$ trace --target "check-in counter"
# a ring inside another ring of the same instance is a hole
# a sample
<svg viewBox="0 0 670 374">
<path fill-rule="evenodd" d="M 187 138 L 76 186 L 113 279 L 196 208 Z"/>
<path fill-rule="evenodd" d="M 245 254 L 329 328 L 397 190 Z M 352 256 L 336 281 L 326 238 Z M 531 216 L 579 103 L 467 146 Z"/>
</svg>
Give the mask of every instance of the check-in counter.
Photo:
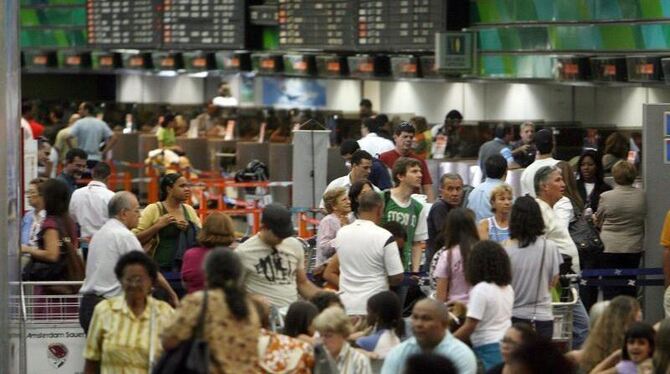
<svg viewBox="0 0 670 374">
<path fill-rule="evenodd" d="M 236 169 L 236 159 L 237 141 L 228 140 L 224 140 L 220 138 L 211 138 L 207 140 L 207 152 L 209 159 L 209 166 L 207 170 L 219 170 L 222 168 L 226 171 L 232 171 Z"/>
<path fill-rule="evenodd" d="M 269 162 L 268 166 L 270 171 L 270 181 L 292 181 L 293 155 L 293 144 L 271 143 L 269 147 Z M 292 187 L 287 187 L 278 186 L 272 187 L 270 189 L 274 202 L 278 202 L 291 207 L 291 195 Z"/>
<path fill-rule="evenodd" d="M 112 151 L 114 160 L 131 163 L 136 163 L 140 160 L 138 144 L 139 144 L 139 133 L 134 133 L 124 134 L 118 134 L 118 140 Z M 116 167 L 118 172 L 131 172 L 131 175 L 135 178 L 139 176 L 139 170 L 135 168 L 131 168 L 120 165 Z"/>
<path fill-rule="evenodd" d="M 244 142 L 237 142 L 237 170 L 245 168 L 248 163 L 253 160 L 258 160 L 266 165 L 270 165 L 269 158 L 270 143 Z M 272 170 L 270 170 L 270 174 L 272 175 Z"/>
<path fill-rule="evenodd" d="M 155 134 L 140 134 L 139 137 L 138 144 L 139 162 L 143 162 L 147 157 L 149 152 L 153 150 L 158 148 L 158 142 Z"/>
<path fill-rule="evenodd" d="M 328 183 L 335 179 L 349 174 L 350 170 L 346 167 L 345 162 L 340 153 L 340 147 L 330 147 L 328 150 L 328 159 L 327 163 L 328 167 L 327 174 L 327 179 Z"/>
<path fill-rule="evenodd" d="M 207 138 L 189 138 L 179 137 L 177 140 L 177 145 L 180 146 L 190 161 L 191 165 L 196 169 L 201 170 L 209 170 L 210 163 L 208 153 L 206 152 L 207 148 Z"/>
</svg>

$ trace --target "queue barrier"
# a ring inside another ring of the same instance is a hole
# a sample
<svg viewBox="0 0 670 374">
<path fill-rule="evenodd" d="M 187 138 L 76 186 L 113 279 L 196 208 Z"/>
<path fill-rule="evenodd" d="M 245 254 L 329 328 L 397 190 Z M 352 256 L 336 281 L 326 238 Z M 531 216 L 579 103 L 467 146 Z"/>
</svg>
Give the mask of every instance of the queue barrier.
<svg viewBox="0 0 670 374">
<path fill-rule="evenodd" d="M 663 268 L 646 268 L 630 269 L 588 269 L 582 270 L 579 282 L 580 286 L 594 287 L 621 286 L 635 287 L 642 286 L 664 286 L 664 278 L 639 279 L 636 277 L 645 276 L 664 276 Z M 625 277 L 635 277 L 635 279 L 623 278 Z"/>
</svg>

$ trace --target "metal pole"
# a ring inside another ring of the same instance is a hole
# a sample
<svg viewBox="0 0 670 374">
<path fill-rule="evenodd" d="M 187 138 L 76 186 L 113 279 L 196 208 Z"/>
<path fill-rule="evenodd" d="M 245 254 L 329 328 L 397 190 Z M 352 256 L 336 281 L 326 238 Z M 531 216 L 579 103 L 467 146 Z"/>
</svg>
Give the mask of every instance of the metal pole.
<svg viewBox="0 0 670 374">
<path fill-rule="evenodd" d="M 25 340 L 22 335 L 19 301 L 19 287 L 10 287 L 9 282 L 19 280 L 19 217 L 21 173 L 19 166 L 19 145 L 21 140 L 19 131 L 20 85 L 20 75 L 18 37 L 19 1 L 3 1 L 0 10 L 0 18 L 2 30 L 0 38 L 0 56 L 4 56 L 0 61 L 0 134 L 0 205 L 0 217 L 4 218 L 0 225 L 0 248 L 6 248 L 1 255 L 5 260 L 0 261 L 0 331 L 6 332 L 0 335 L 0 373 L 21 373 L 25 371 Z"/>
</svg>

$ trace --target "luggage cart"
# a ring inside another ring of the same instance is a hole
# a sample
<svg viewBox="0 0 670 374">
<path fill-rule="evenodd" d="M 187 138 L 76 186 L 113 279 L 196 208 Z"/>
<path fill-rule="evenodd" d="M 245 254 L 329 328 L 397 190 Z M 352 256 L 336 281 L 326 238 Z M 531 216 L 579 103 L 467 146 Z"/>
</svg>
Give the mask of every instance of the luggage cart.
<svg viewBox="0 0 670 374">
<path fill-rule="evenodd" d="M 552 303 L 552 309 L 554 317 L 553 334 L 552 340 L 559 348 L 562 352 L 566 353 L 571 350 L 572 344 L 573 322 L 573 311 L 574 307 L 579 300 L 579 295 L 577 289 L 571 286 L 571 299 L 566 302 L 558 302 Z"/>
<path fill-rule="evenodd" d="M 19 337 L 24 345 L 23 373 L 32 374 L 53 373 L 74 374 L 83 373 L 84 361 L 83 355 L 87 338 L 83 330 L 80 326 L 78 318 L 81 295 L 77 294 L 62 295 L 49 292 L 49 287 L 60 286 L 81 286 L 84 282 L 16 282 L 11 285 L 19 288 L 19 295 L 12 298 L 10 307 L 12 315 L 20 317 L 23 324 Z"/>
</svg>

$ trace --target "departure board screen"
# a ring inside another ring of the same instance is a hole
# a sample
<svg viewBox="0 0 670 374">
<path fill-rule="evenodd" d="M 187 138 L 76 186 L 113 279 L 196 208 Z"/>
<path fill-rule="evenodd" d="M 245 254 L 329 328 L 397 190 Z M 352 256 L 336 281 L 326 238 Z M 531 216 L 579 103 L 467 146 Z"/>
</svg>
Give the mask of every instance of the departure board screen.
<svg viewBox="0 0 670 374">
<path fill-rule="evenodd" d="M 86 27 L 87 23 L 86 0 L 21 0 L 19 17 L 20 27 L 20 47 L 26 49 L 35 48 L 70 48 L 85 47 L 87 43 Z"/>
<path fill-rule="evenodd" d="M 356 14 L 358 1 L 346 0 L 279 0 L 278 22 L 280 27 L 279 34 L 279 46 L 285 48 L 304 49 L 337 50 L 354 50 L 356 45 Z"/>
<path fill-rule="evenodd" d="M 88 32 L 89 44 L 103 47 L 134 48 L 148 47 L 150 48 L 159 46 L 161 42 L 161 13 L 163 0 L 87 0 L 88 18 Z"/>
<path fill-rule="evenodd" d="M 434 50 L 435 33 L 446 31 L 446 0 L 359 0 L 358 11 L 358 32 L 357 45 L 361 50 L 410 51 Z"/>
<path fill-rule="evenodd" d="M 245 1 L 233 0 L 164 0 L 163 33 L 163 44 L 167 47 L 175 47 L 191 49 L 203 48 L 232 49 L 245 47 Z"/>
</svg>

